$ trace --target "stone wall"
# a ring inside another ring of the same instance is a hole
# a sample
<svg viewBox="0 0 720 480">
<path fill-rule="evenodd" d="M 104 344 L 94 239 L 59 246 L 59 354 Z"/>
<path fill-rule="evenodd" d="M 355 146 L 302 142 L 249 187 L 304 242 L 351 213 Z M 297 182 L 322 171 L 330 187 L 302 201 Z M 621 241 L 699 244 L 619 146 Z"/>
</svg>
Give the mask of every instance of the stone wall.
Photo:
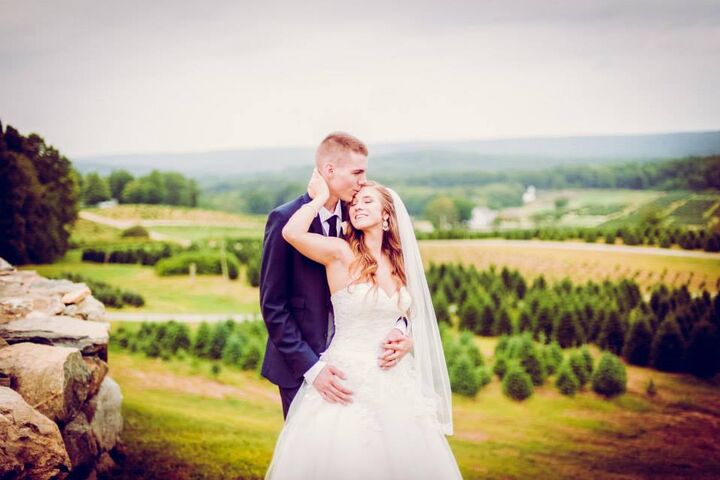
<svg viewBox="0 0 720 480">
<path fill-rule="evenodd" d="M 65 280 L 49 280 L 32 271 L 18 271 L 0 257 L 0 478 L 55 479 L 86 479 L 109 473 L 122 456 L 125 448 L 120 439 L 123 423 L 121 412 L 122 395 L 119 386 L 108 374 L 108 353 L 109 324 L 104 319 L 105 309 L 103 304 L 94 298 L 86 285 Z"/>
</svg>

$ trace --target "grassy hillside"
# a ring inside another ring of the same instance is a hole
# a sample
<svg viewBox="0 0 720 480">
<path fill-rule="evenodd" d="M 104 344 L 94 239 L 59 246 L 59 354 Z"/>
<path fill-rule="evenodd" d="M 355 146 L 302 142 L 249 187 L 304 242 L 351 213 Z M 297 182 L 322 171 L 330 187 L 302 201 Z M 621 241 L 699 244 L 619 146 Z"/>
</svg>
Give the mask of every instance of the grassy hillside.
<svg viewBox="0 0 720 480">
<path fill-rule="evenodd" d="M 576 478 L 638 478 L 705 477 L 720 474 L 720 386 L 701 382 L 688 376 L 628 366 L 628 393 L 609 401 L 587 390 L 571 398 L 563 397 L 553 388 L 552 378 L 529 399 L 519 404 L 502 395 L 497 377 L 474 398 L 454 397 L 455 436 L 448 437 L 465 479 Z M 125 427 L 122 437 L 130 448 L 126 463 L 112 475 L 115 479 L 146 478 L 210 479 L 231 478 L 263 478 L 283 421 L 277 388 L 253 373 L 223 367 L 218 375 L 211 374 L 211 363 L 203 360 L 180 360 L 162 361 L 110 348 L 110 373 L 122 386 Z M 484 357 L 491 360 L 496 338 L 479 338 Z M 656 397 L 648 397 L 644 390 L 650 377 L 659 389 Z M 592 346 L 591 351 L 596 359 L 599 352 Z"/>
</svg>

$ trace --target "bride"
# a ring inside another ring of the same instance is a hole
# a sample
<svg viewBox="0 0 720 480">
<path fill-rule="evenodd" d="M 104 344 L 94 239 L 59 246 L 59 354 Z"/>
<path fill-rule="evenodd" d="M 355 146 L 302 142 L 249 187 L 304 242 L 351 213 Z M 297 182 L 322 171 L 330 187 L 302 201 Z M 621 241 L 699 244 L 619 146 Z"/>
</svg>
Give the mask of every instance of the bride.
<svg viewBox="0 0 720 480">
<path fill-rule="evenodd" d="M 450 387 L 436 320 L 417 244 L 408 212 L 396 192 L 370 181 L 356 194 L 349 207 L 350 228 L 343 239 L 308 232 L 311 222 L 329 195 L 328 185 L 316 170 L 307 187 L 312 200 L 294 213 L 282 230 L 283 238 L 306 257 L 325 265 L 335 317 L 335 335 L 321 358 L 341 368 L 346 374 L 345 387 L 353 393 L 352 401 L 346 404 L 328 402 L 309 383 L 303 383 L 289 409 L 285 425 L 278 438 L 266 479 L 444 479 L 462 478 L 445 435 L 452 435 L 452 419 Z M 400 316 L 408 318 L 414 346 L 413 354 L 404 357 L 390 370 L 378 366 L 379 341 Z"/>
</svg>

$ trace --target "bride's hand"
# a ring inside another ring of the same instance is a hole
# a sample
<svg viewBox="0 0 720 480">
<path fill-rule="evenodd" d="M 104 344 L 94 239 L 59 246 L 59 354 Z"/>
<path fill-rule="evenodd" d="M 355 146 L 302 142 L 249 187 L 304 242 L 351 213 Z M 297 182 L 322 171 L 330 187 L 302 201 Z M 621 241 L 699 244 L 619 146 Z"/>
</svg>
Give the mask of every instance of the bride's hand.
<svg viewBox="0 0 720 480">
<path fill-rule="evenodd" d="M 329 188 L 327 183 L 325 179 L 321 176 L 316 168 L 315 168 L 308 184 L 307 190 L 309 195 L 312 199 L 319 198 L 323 201 L 329 197 Z"/>
<path fill-rule="evenodd" d="M 386 370 L 394 366 L 408 353 L 413 349 L 414 342 L 411 337 L 405 335 L 396 328 L 394 328 L 386 337 L 381 345 L 385 352 L 379 357 L 378 364 L 382 370 Z"/>
</svg>

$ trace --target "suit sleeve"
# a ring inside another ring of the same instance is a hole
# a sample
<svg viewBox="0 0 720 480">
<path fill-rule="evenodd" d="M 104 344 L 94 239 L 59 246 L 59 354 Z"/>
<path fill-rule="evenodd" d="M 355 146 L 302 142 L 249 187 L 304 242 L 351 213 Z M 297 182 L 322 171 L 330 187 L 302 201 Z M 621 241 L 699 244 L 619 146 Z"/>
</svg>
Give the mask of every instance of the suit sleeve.
<svg viewBox="0 0 720 480">
<path fill-rule="evenodd" d="M 277 349 L 282 355 L 295 376 L 301 378 L 318 361 L 319 357 L 304 339 L 292 313 L 288 307 L 290 293 L 287 287 L 287 279 L 290 256 L 292 247 L 284 240 L 281 233 L 287 219 L 278 211 L 272 211 L 269 216 L 266 226 L 260 276 L 260 300 L 263 317 L 269 334 L 269 338 Z"/>
</svg>

